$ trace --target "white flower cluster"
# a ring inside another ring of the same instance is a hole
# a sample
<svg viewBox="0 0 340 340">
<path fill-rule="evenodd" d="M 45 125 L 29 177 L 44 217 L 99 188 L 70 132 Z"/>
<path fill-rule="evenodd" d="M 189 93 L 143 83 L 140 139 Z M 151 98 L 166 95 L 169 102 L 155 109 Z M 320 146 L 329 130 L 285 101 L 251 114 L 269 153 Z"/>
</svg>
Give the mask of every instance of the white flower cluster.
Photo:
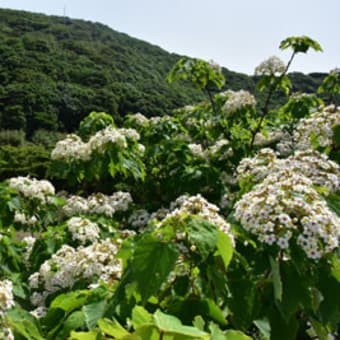
<svg viewBox="0 0 340 340">
<path fill-rule="evenodd" d="M 14 336 L 10 328 L 4 327 L 6 328 L 1 328 L 0 331 L 0 339 L 7 340 L 15 340 Z"/>
<path fill-rule="evenodd" d="M 260 150 L 256 156 L 252 158 L 246 158 L 242 160 L 237 168 L 237 176 L 239 180 L 251 176 L 257 183 L 270 174 L 284 170 L 294 171 L 295 173 L 303 175 L 309 178 L 315 186 L 320 186 L 327 189 L 327 193 L 336 191 L 340 189 L 340 168 L 338 164 L 328 159 L 327 154 L 322 154 L 315 150 L 296 151 L 295 154 L 285 159 L 278 159 L 274 151 L 270 149 L 267 148 Z"/>
<path fill-rule="evenodd" d="M 28 266 L 29 264 L 29 259 L 31 255 L 34 245 L 36 241 L 36 238 L 32 236 L 27 236 L 23 238 L 22 241 L 25 245 L 25 252 L 23 256 L 24 263 Z"/>
<path fill-rule="evenodd" d="M 184 195 L 177 198 L 175 202 L 172 203 L 170 207 L 170 211 L 163 220 L 162 219 L 158 225 L 159 228 L 169 220 L 169 219 L 178 218 L 180 219 L 187 215 L 195 215 L 203 219 L 204 219 L 218 227 L 220 230 L 229 236 L 232 242 L 234 242 L 234 238 L 231 232 L 231 228 L 230 224 L 226 222 L 224 218 L 218 214 L 219 208 L 215 205 L 210 203 L 204 198 L 199 194 L 197 195 L 188 197 Z"/>
<path fill-rule="evenodd" d="M 73 195 L 66 199 L 66 203 L 63 207 L 63 212 L 68 216 L 73 216 L 83 214 L 102 214 L 106 216 L 111 217 L 117 212 L 122 211 L 126 211 L 128 208 L 130 203 L 132 203 L 132 198 L 130 194 L 126 192 L 119 191 L 114 193 L 110 196 L 99 193 L 93 194 L 87 198 L 84 198 L 80 196 Z"/>
<path fill-rule="evenodd" d="M 16 211 L 14 215 L 14 222 L 17 223 L 24 225 L 32 226 L 36 225 L 37 221 L 38 221 L 37 217 L 33 215 L 34 216 L 29 216 L 22 212 Z"/>
<path fill-rule="evenodd" d="M 77 160 L 86 161 L 90 160 L 93 152 L 103 153 L 107 144 L 112 144 L 116 145 L 120 148 L 126 148 L 128 145 L 128 140 L 133 140 L 138 141 L 140 137 L 137 131 L 133 129 L 118 129 L 111 125 L 99 131 L 89 139 L 86 143 L 81 140 L 81 138 L 74 134 L 68 135 L 65 139 L 58 142 L 53 150 L 50 157 L 55 160 L 64 160 L 68 161 Z"/>
<path fill-rule="evenodd" d="M 9 187 L 17 191 L 26 198 L 39 200 L 42 203 L 48 203 L 51 196 L 55 195 L 55 189 L 53 185 L 47 180 L 39 180 L 32 178 L 19 176 L 19 177 L 10 178 L 8 182 Z"/>
<path fill-rule="evenodd" d="M 140 210 L 135 210 L 131 215 L 128 220 L 129 225 L 136 229 L 144 228 L 148 223 L 150 216 L 150 214 L 144 209 L 138 209 Z"/>
<path fill-rule="evenodd" d="M 67 221 L 67 227 L 72 236 L 72 239 L 76 241 L 80 241 L 81 244 L 84 244 L 88 242 L 94 243 L 95 241 L 99 239 L 100 235 L 100 230 L 97 224 L 85 218 L 77 217 L 73 217 Z"/>
<path fill-rule="evenodd" d="M 279 131 L 270 131 L 265 135 L 261 133 L 257 133 L 255 137 L 254 144 L 255 146 L 260 147 L 264 147 L 278 142 L 285 138 L 288 133 L 287 132 Z"/>
<path fill-rule="evenodd" d="M 5 316 L 6 312 L 15 305 L 12 290 L 13 290 L 13 286 L 11 281 L 7 280 L 1 281 L 0 279 L 0 339 L 9 340 L 14 340 L 14 336 L 10 328 L 6 327 Z"/>
<path fill-rule="evenodd" d="M 295 238 L 297 244 L 300 245 L 308 257 L 312 259 L 319 259 L 324 255 L 331 252 L 338 247 L 340 235 L 340 220 L 338 216 L 329 209 L 325 201 L 321 199 L 317 192 L 312 187 L 312 181 L 306 177 L 289 170 L 284 170 L 270 175 L 253 190 L 245 194 L 235 205 L 235 216 L 246 230 L 255 235 L 261 242 L 271 245 L 275 244 L 282 249 L 289 248 L 290 239 Z"/>
<path fill-rule="evenodd" d="M 296 151 L 295 154 L 286 159 L 278 159 L 273 169 L 273 173 L 282 169 L 289 169 L 297 173 L 299 173 L 309 178 L 315 186 L 320 186 L 327 189 L 330 192 L 335 192 L 340 189 L 340 168 L 338 164 L 331 160 L 329 160 L 327 155 L 314 150 L 307 150 L 303 151 Z"/>
<path fill-rule="evenodd" d="M 195 156 L 203 158 L 205 157 L 205 154 L 201 144 L 196 144 L 192 143 L 188 145 L 189 148 L 192 154 Z"/>
<path fill-rule="evenodd" d="M 287 132 L 283 134 L 281 139 L 280 140 L 276 145 L 276 149 L 279 154 L 283 157 L 287 157 L 289 155 L 294 151 L 295 145 L 296 144 L 292 135 Z"/>
<path fill-rule="evenodd" d="M 318 144 L 322 147 L 332 146 L 333 132 L 333 127 L 336 125 L 340 125 L 340 106 L 335 108 L 334 104 L 326 107 L 322 111 L 313 113 L 309 118 L 302 118 L 298 125 L 295 133 L 294 138 L 297 144 L 297 148 L 301 149 L 305 149 L 310 148 L 313 144 L 313 140 L 317 140 Z"/>
<path fill-rule="evenodd" d="M 13 290 L 13 286 L 12 282 L 8 280 L 3 280 L 5 281 L 0 281 L 0 325 L 2 319 L 5 315 L 8 310 L 14 306 L 14 300 L 12 290 Z"/>
<path fill-rule="evenodd" d="M 29 277 L 29 286 L 34 293 L 31 296 L 31 303 L 35 306 L 44 306 L 45 301 L 47 296 L 61 289 L 72 288 L 75 283 L 80 280 L 84 280 L 90 284 L 95 283 L 99 281 L 103 281 L 107 283 L 113 283 L 121 277 L 122 269 L 122 262 L 116 257 L 118 250 L 118 246 L 113 240 L 105 239 L 86 247 L 81 246 L 76 249 L 67 245 L 63 245 L 52 257 L 41 265 L 40 270 Z M 36 290 L 44 290 L 40 292 Z"/>
<path fill-rule="evenodd" d="M 256 101 L 254 96 L 247 91 L 243 90 L 237 91 L 227 90 L 223 95 L 227 97 L 227 99 L 222 108 L 223 111 L 227 113 L 233 113 L 238 110 L 245 108 L 255 107 L 256 105 Z"/>
<path fill-rule="evenodd" d="M 148 124 L 149 123 L 149 119 L 145 116 L 142 114 L 138 112 L 138 113 L 133 114 L 129 116 L 129 119 L 134 123 L 139 126 L 144 126 Z"/>
<path fill-rule="evenodd" d="M 230 144 L 228 140 L 226 139 L 221 139 L 217 141 L 213 145 L 209 147 L 207 151 L 208 157 L 216 157 L 218 154 L 218 160 L 225 160 L 233 156 L 234 152 L 232 148 L 230 147 L 226 147 Z M 224 149 L 224 151 L 221 150 Z"/>
<path fill-rule="evenodd" d="M 271 57 L 259 64 L 255 69 L 255 75 L 260 76 L 280 76 L 284 73 L 286 68 L 285 64 L 281 59 L 276 56 L 271 56 Z"/>
<path fill-rule="evenodd" d="M 91 151 L 87 144 L 82 141 L 80 137 L 74 134 L 69 134 L 71 135 L 67 135 L 65 139 L 58 141 L 54 149 L 52 150 L 51 157 L 54 160 L 63 160 L 70 161 L 74 160 L 81 161 L 86 161 L 90 160 L 91 156 Z"/>
<path fill-rule="evenodd" d="M 150 124 L 153 126 L 155 126 L 166 123 L 172 123 L 173 121 L 172 117 L 168 115 L 163 115 L 165 116 L 154 116 L 149 119 Z"/>
<path fill-rule="evenodd" d="M 277 159 L 275 152 L 269 148 L 264 148 L 259 150 L 257 154 L 252 158 L 243 158 L 239 164 L 236 170 L 236 175 L 239 181 L 246 178 L 251 177 L 257 182 L 265 178 L 271 171 Z"/>
</svg>

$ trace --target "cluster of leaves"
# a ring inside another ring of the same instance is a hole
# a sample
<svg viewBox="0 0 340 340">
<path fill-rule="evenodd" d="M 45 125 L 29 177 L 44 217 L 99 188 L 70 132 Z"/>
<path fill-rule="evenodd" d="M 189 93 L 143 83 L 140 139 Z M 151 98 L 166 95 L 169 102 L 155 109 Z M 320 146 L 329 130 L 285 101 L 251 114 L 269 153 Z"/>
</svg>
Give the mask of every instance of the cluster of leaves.
<svg viewBox="0 0 340 340">
<path fill-rule="evenodd" d="M 224 340 L 270 339 L 274 340 L 312 338 L 328 339 L 328 335 L 336 336 L 339 328 L 340 266 L 339 248 L 318 261 L 307 258 L 304 252 L 294 244 L 290 245 L 288 258 L 277 246 L 268 246 L 249 234 L 234 217 L 234 203 L 254 185 L 253 181 L 239 183 L 235 176 L 235 169 L 243 158 L 253 156 L 261 145 L 257 142 L 260 135 L 274 150 L 278 141 L 270 136 L 283 128 L 292 135 L 300 119 L 310 116 L 322 102 L 316 95 L 291 97 L 280 107 L 271 106 L 271 99 L 288 84 L 285 75 L 277 78 L 273 75 L 259 83 L 265 99 L 259 109 L 251 105 L 239 106 L 232 112 L 225 108 L 231 92 L 215 93 L 224 84 L 220 73 L 204 61 L 183 59 L 175 66 L 170 75 L 171 80 L 182 79 L 190 80 L 207 96 L 207 100 L 193 106 L 179 109 L 171 116 L 149 118 L 129 114 L 122 123 L 124 128 L 135 128 L 145 149 L 144 155 L 134 160 L 137 144 L 131 144 L 124 153 L 113 145 L 89 163 L 84 162 L 64 163 L 62 172 L 59 161 L 54 161 L 49 171 L 54 177 L 68 180 L 60 186 L 85 196 L 101 189 L 104 193 L 122 189 L 131 193 L 134 203 L 123 211 L 107 216 L 75 209 L 73 217 L 87 218 L 99 226 L 99 240 L 112 239 L 120 245 L 117 256 L 122 264 L 122 274 L 119 280 L 96 281 L 96 277 L 77 277 L 71 286 L 60 286 L 59 290 L 49 291 L 40 316 L 31 298 L 36 290 L 44 290 L 42 286 L 35 288 L 29 284 L 31 276 L 41 269 L 56 274 L 61 269 L 48 263 L 63 246 L 72 247 L 76 251 L 87 245 L 72 237 L 67 226 L 69 215 L 65 215 L 65 194 L 51 195 L 45 205 L 23 196 L 5 182 L 0 185 L 0 279 L 11 279 L 16 305 L 6 313 L 6 327 L 11 327 L 16 339 L 51 339 L 97 340 L 101 339 L 150 340 L 170 339 L 177 340 L 205 339 Z M 77 133 L 85 142 L 102 129 L 119 125 L 111 116 L 101 112 L 94 112 L 82 121 Z M 281 47 L 292 47 L 293 55 L 320 46 L 308 37 L 295 37 L 282 42 Z M 183 198 L 173 201 L 183 194 L 195 195 L 200 194 L 221 208 L 216 220 L 217 206 L 206 203 L 206 210 L 202 213 L 202 200 L 194 203 L 191 211 L 178 208 Z M 39 222 L 35 229 L 14 220 L 17 211 L 36 216 Z M 327 197 L 329 208 L 340 216 L 340 197 L 338 191 Z M 333 149 L 323 150 L 336 160 L 338 137 L 335 125 Z M 142 210 L 143 217 L 154 211 L 153 217 L 139 220 L 140 224 L 135 226 L 133 217 Z M 37 239 L 29 251 L 27 241 L 22 240 L 27 233 Z M 229 202 L 220 203 L 227 193 Z"/>
</svg>

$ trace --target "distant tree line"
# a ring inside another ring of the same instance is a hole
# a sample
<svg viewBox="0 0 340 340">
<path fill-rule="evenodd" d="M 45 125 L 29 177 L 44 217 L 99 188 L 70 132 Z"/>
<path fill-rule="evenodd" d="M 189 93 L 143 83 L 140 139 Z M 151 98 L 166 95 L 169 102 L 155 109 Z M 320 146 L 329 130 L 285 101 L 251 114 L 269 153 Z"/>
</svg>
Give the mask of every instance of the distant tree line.
<svg viewBox="0 0 340 340">
<path fill-rule="evenodd" d="M 147 116 L 162 115 L 170 112 L 174 108 L 202 100 L 202 95 L 188 84 L 184 83 L 169 85 L 165 79 L 168 72 L 180 56 L 166 52 L 158 47 L 115 31 L 102 24 L 12 10 L 0 9 L 0 130 L 22 130 L 30 140 L 37 129 L 70 132 L 75 130 L 82 119 L 92 111 L 102 111 L 110 113 L 117 122 L 126 114 L 132 112 L 140 112 Z M 223 69 L 226 80 L 225 88 L 237 90 L 243 88 L 255 93 L 255 78 Z M 321 74 L 304 75 L 296 73 L 291 75 L 295 90 L 307 92 L 315 92 L 325 75 Z M 275 100 L 280 101 L 280 95 Z"/>
</svg>

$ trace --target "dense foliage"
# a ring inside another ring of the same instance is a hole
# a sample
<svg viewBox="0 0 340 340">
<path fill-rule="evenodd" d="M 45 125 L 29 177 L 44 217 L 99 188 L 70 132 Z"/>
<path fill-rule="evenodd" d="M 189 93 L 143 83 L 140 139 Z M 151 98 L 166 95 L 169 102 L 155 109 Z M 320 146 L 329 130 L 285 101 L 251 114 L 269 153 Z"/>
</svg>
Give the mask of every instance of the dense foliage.
<svg viewBox="0 0 340 340">
<path fill-rule="evenodd" d="M 52 151 L 48 174 L 53 182 L 28 176 L 11 177 L 0 183 L 0 339 L 100 340 L 109 339 L 134 340 L 177 340 L 210 339 L 214 340 L 281 339 L 333 339 L 339 336 L 340 276 L 340 107 L 319 98 L 317 94 L 291 93 L 292 85 L 287 72 L 295 57 L 310 50 L 321 51 L 320 44 L 307 37 L 292 37 L 283 41 L 280 46 L 292 50 L 292 56 L 287 65 L 276 57 L 270 57 L 255 69 L 258 79 L 257 88 L 263 99 L 260 106 L 251 92 L 230 90 L 219 92 L 225 82 L 219 66 L 198 59 L 180 58 L 167 77 L 172 82 L 183 79 L 193 83 L 206 97 L 205 101 L 175 110 L 171 115 L 148 117 L 140 113 L 126 115 L 121 121 L 104 112 L 93 112 L 82 120 L 77 131 L 58 140 Z M 334 69 L 319 89 L 330 98 L 339 95 L 340 70 Z M 277 106 L 271 102 L 277 93 L 286 96 L 285 104 Z"/>
<path fill-rule="evenodd" d="M 162 115 L 170 112 L 174 108 L 193 103 L 203 98 L 199 92 L 187 84 L 176 84 L 169 86 L 164 79 L 174 63 L 179 59 L 179 55 L 171 54 L 158 47 L 117 32 L 101 24 L 60 17 L 55 17 L 18 11 L 0 9 L 0 129 L 24 130 L 30 139 L 36 129 L 55 130 L 73 132 L 83 118 L 93 111 L 102 111 L 110 113 L 118 122 L 120 117 L 130 112 L 140 112 L 147 116 Z M 245 89 L 254 92 L 255 88 L 254 78 L 224 69 L 223 72 L 227 80 L 226 86 L 234 90 Z M 314 92 L 325 75 L 321 74 L 291 74 L 296 89 L 305 92 Z M 279 95 L 276 100 L 283 97 Z"/>
</svg>

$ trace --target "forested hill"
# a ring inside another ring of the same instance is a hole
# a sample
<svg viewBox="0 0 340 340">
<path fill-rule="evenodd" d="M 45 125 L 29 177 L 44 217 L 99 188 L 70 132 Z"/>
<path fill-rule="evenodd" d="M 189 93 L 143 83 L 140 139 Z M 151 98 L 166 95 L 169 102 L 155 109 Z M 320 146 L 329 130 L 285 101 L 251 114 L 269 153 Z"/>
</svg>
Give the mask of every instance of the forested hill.
<svg viewBox="0 0 340 340">
<path fill-rule="evenodd" d="M 4 9 L 0 9 L 0 129 L 21 129 L 30 135 L 37 129 L 73 131 L 78 125 L 79 121 L 91 111 L 105 111 L 117 118 L 129 112 L 141 112 L 147 115 L 159 115 L 170 112 L 173 108 L 193 103 L 201 98 L 199 93 L 188 85 L 168 85 L 165 79 L 166 75 L 180 56 L 169 53 L 158 47 L 115 31 L 103 24 L 65 18 Z M 292 74 L 295 90 L 314 91 L 323 78 L 325 74 Z M 228 88 L 254 90 L 254 79 L 246 75 L 224 70 Z"/>
</svg>

